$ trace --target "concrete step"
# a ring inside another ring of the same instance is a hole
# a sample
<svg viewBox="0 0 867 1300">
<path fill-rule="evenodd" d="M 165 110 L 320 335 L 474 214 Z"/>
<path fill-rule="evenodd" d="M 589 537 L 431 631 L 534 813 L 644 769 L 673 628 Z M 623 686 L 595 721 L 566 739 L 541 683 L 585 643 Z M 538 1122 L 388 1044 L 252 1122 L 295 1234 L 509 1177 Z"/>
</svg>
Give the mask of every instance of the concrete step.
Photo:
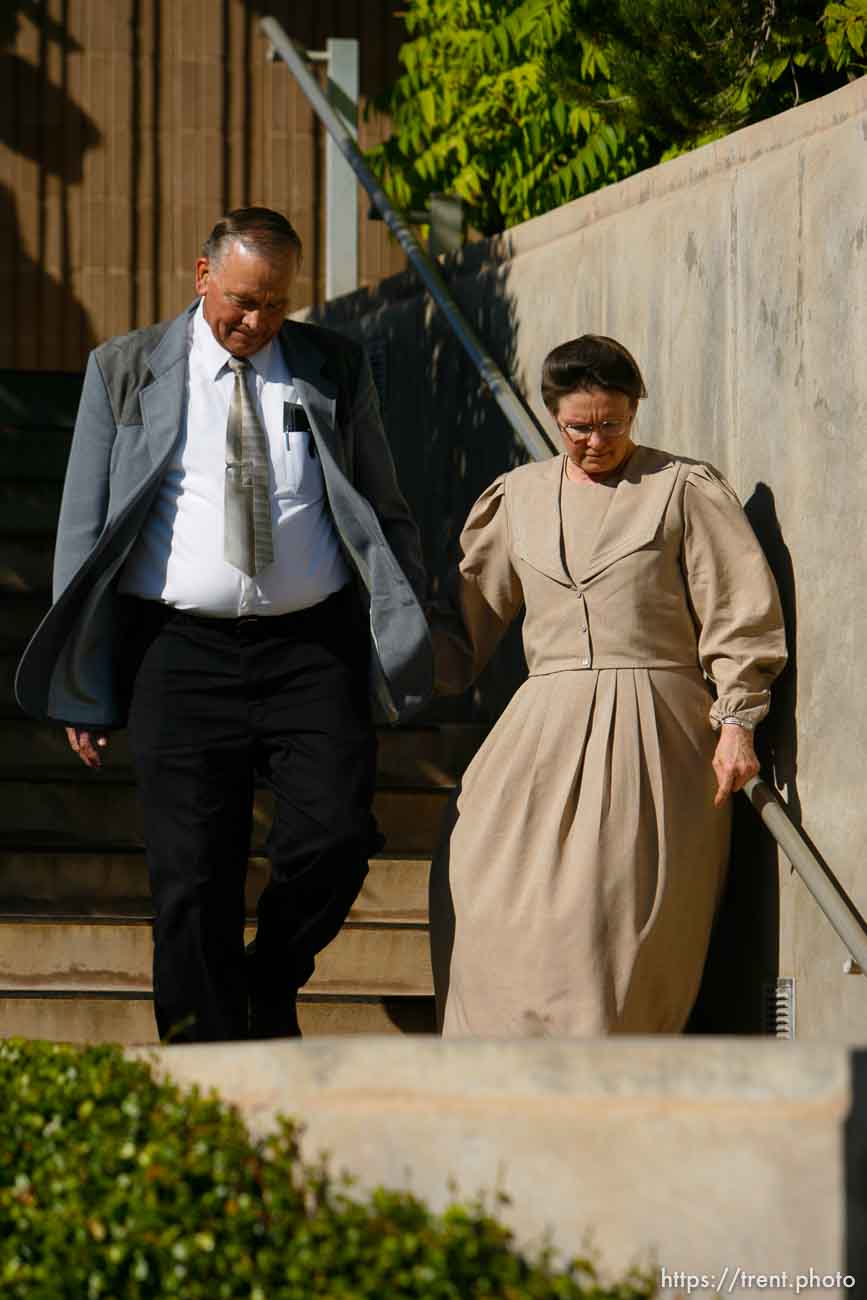
<svg viewBox="0 0 867 1300">
<path fill-rule="evenodd" d="M 19 657 L 17 653 L 13 654 L 0 654 L 0 719 L 12 719 L 22 717 L 22 712 L 14 697 L 14 677 Z"/>
<path fill-rule="evenodd" d="M 410 726 L 395 729 L 383 728 L 378 733 L 378 780 L 382 785 L 451 787 L 457 782 L 484 738 L 486 728 L 476 725 Z M 79 782 L 93 778 L 70 750 L 62 726 L 33 722 L 21 716 L 19 711 L 17 720 L 0 721 L 0 779 L 32 779 Z M 96 778 L 103 784 L 118 781 L 128 783 L 133 779 L 126 734 L 122 732 L 113 735 L 105 765 Z M 14 664 L 9 656 L 7 681 L 11 684 Z"/>
<path fill-rule="evenodd" d="M 57 430 L 70 430 L 74 422 L 83 383 L 83 372 L 1 369 L 0 374 L 0 428 L 26 430 L 30 439 L 44 439 Z"/>
<path fill-rule="evenodd" d="M 0 596 L 21 593 L 50 593 L 54 545 L 54 538 L 51 534 L 34 537 L 0 537 Z"/>
<path fill-rule="evenodd" d="M 7 481 L 63 481 L 71 443 L 71 433 L 65 430 L 45 431 L 0 428 L 0 479 Z"/>
<path fill-rule="evenodd" d="M 35 480 L 20 482 L 12 482 L 4 474 L 0 479 L 0 534 L 5 537 L 12 536 L 29 536 L 55 533 L 60 508 L 61 484 L 56 481 Z"/>
<path fill-rule="evenodd" d="M 81 769 L 84 776 L 93 778 L 86 783 L 58 782 L 4 781 L 0 787 L 0 848 L 38 850 L 65 848 L 107 852 L 143 847 L 139 809 L 133 787 L 101 782 L 98 774 Z M 378 789 L 373 808 L 391 855 L 430 853 L 449 795 L 449 790 L 404 789 Z M 273 802 L 269 791 L 259 790 L 255 794 L 252 844 L 257 849 L 262 847 L 272 820 Z"/>
<path fill-rule="evenodd" d="M 40 914 L 47 918 L 147 918 L 152 915 L 146 864 L 143 853 L 108 854 L 0 852 L 0 914 L 8 917 Z M 382 857 L 371 860 L 369 875 L 348 919 L 354 921 L 387 924 L 426 924 L 429 859 L 422 857 L 394 858 Z M 248 866 L 246 899 L 249 916 L 254 916 L 258 898 L 269 877 L 269 866 L 265 857 L 251 857 Z"/>
<path fill-rule="evenodd" d="M 122 993 L 147 992 L 151 987 L 152 945 L 150 925 L 144 921 L 94 923 L 89 920 L 52 921 L 0 918 L 0 991 L 24 993 L 112 991 Z M 428 936 L 425 927 L 347 923 L 333 942 L 318 955 L 315 973 L 307 987 L 310 992 L 371 996 L 428 996 L 433 992 Z M 255 927 L 247 927 L 246 940 L 254 938 Z"/>
<path fill-rule="evenodd" d="M 104 994 L 41 996 L 5 996 L 0 993 L 0 1037 L 21 1037 L 75 1043 L 119 1042 L 125 1044 L 154 1044 L 157 1040 L 151 997 L 146 995 L 128 996 L 108 996 Z M 436 1031 L 433 999 L 426 997 L 362 997 L 309 995 L 301 993 L 298 1003 L 299 1024 L 305 1037 L 342 1035 L 415 1033 L 432 1034 Z"/>
</svg>

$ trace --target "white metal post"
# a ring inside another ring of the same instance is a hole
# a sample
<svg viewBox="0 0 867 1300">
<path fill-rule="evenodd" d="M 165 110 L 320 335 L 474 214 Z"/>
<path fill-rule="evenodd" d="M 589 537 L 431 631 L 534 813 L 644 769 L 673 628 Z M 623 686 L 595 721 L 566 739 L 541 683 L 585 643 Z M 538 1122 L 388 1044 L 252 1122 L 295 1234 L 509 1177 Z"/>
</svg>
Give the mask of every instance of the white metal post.
<svg viewBox="0 0 867 1300">
<path fill-rule="evenodd" d="M 329 133 L 326 143 L 326 252 L 326 296 L 329 300 L 358 288 L 358 182 L 350 165 Z M 327 43 L 328 99 L 343 120 L 353 139 L 357 139 L 357 114 L 359 91 L 359 47 L 357 39 L 329 39 Z"/>
</svg>

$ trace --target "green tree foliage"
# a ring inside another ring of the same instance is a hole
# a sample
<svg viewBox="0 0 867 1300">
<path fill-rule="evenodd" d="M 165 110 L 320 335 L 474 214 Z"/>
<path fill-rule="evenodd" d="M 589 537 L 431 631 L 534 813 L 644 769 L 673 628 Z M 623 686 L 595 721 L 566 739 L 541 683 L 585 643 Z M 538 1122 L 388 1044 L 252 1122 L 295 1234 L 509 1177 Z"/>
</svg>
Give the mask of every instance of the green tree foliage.
<svg viewBox="0 0 867 1300">
<path fill-rule="evenodd" d="M 462 197 L 471 211 L 473 224 L 486 235 L 550 209 L 569 198 L 629 173 L 634 166 L 621 124 L 602 115 L 592 102 L 596 96 L 607 97 L 611 71 L 604 51 L 589 28 L 575 22 L 570 0 L 410 0 L 404 19 L 411 39 L 399 51 L 405 72 L 380 106 L 392 113 L 392 136 L 368 156 L 395 202 L 404 209 L 426 206 L 430 192 L 447 191 Z M 552 70 L 557 62 L 589 92 L 583 102 L 562 95 Z"/>
<path fill-rule="evenodd" d="M 377 105 L 392 115 L 392 135 L 367 156 L 395 203 L 403 209 L 425 208 L 432 192 L 452 192 L 465 200 L 473 224 L 485 234 L 494 233 L 649 165 L 834 89 L 864 72 L 867 59 L 867 0 L 554 0 L 408 0 L 404 16 L 408 39 L 399 53 L 405 72 Z"/>
<path fill-rule="evenodd" d="M 832 91 L 861 70 L 857 65 L 867 17 L 867 0 L 828 5 L 817 0 L 653 0 L 618 0 L 607 8 L 605 45 L 618 87 L 617 102 L 627 134 L 641 138 L 648 163 L 656 162 Z"/>
<path fill-rule="evenodd" d="M 867 42 L 867 0 L 845 0 L 845 3 L 831 3 L 826 5 L 822 20 L 825 32 L 825 42 L 829 58 L 836 69 L 846 69 L 850 74 L 863 75 L 867 69 L 867 52 L 864 47 Z"/>
</svg>

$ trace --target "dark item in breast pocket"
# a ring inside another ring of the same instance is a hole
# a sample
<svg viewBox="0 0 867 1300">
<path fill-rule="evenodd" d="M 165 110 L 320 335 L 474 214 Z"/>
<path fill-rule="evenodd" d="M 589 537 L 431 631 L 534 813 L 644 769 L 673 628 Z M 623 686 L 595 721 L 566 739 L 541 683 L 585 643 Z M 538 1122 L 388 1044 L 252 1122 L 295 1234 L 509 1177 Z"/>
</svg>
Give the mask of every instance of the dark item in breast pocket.
<svg viewBox="0 0 867 1300">
<path fill-rule="evenodd" d="M 283 426 L 287 449 L 290 447 L 290 433 L 307 432 L 309 436 L 307 440 L 309 454 L 314 460 L 316 455 L 315 443 L 306 410 L 302 405 L 284 402 Z"/>
</svg>

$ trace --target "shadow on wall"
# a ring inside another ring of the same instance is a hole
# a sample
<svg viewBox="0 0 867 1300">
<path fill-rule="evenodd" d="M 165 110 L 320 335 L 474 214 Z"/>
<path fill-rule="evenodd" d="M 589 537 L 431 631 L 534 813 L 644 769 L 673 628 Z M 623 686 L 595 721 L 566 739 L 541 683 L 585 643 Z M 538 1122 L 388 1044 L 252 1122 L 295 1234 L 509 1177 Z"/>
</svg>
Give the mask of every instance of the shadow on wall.
<svg viewBox="0 0 867 1300">
<path fill-rule="evenodd" d="M 50 18 L 35 0 L 4 4 L 0 18 L 0 85 L 5 86 L 12 112 L 0 113 L 0 142 L 14 152 L 39 164 L 38 192 L 29 199 L 25 220 L 34 226 L 28 230 L 30 248 L 35 244 L 35 257 L 28 252 L 23 239 L 18 196 L 8 187 L 0 186 L 0 227 L 5 235 L 0 245 L 0 278 L 4 284 L 6 301 L 18 301 L 22 308 L 12 316 L 11 332 L 2 339 L 2 365 L 11 368 L 45 368 L 46 360 L 56 369 L 61 358 L 67 369 L 79 369 L 95 338 L 86 312 L 70 287 L 73 273 L 69 203 L 69 190 L 82 184 L 84 156 L 101 141 L 101 134 L 92 119 L 74 102 L 67 89 L 69 55 L 81 50 L 64 25 Z M 45 270 L 48 253 L 48 224 L 47 197 L 49 176 L 59 181 L 59 277 Z M 36 26 L 39 37 L 38 64 L 28 62 L 10 49 L 17 39 L 22 17 Z M 54 42 L 61 50 L 61 84 L 49 82 L 47 71 L 49 47 Z"/>
<path fill-rule="evenodd" d="M 702 985 L 689 1028 L 692 1033 L 762 1034 L 769 1032 L 767 996 L 779 975 L 779 869 L 788 865 L 745 796 L 735 797 L 730 873 L 713 936 Z M 772 489 L 766 483 L 758 482 L 744 509 L 761 545 L 780 592 L 789 656 L 786 668 L 773 687 L 770 713 L 755 735 L 763 778 L 783 795 L 794 823 L 800 825 L 801 807 L 797 787 L 797 609 L 794 567 L 782 534 Z"/>
<path fill-rule="evenodd" d="M 785 543 L 777 514 L 773 491 L 766 483 L 758 482 L 745 506 L 745 511 L 761 545 L 778 587 L 785 621 L 787 647 L 789 656 L 786 668 L 774 685 L 770 713 L 757 735 L 757 747 L 765 776 L 785 797 L 791 817 L 800 825 L 801 808 L 797 785 L 797 607 L 794 569 L 790 552 Z"/>
<path fill-rule="evenodd" d="M 445 510 L 430 510 L 423 529 L 427 548 L 434 547 L 429 562 L 434 597 L 441 596 L 459 558 L 459 538 L 466 516 L 477 497 L 497 476 L 525 462 L 530 458 L 438 309 L 428 307 L 428 348 L 429 454 L 441 477 L 441 497 Z M 480 267 L 477 276 L 462 274 L 452 287 L 460 307 L 506 377 L 519 392 L 518 371 L 517 308 L 508 290 L 509 268 L 502 254 L 497 261 Z M 472 691 L 473 712 L 480 719 L 495 722 L 527 674 L 521 639 L 521 617 L 511 627 Z M 439 414 L 441 406 L 450 412 L 451 420 L 444 426 Z"/>
<path fill-rule="evenodd" d="M 526 461 L 527 454 L 442 315 L 425 294 L 418 279 L 410 272 L 332 303 L 308 317 L 361 339 L 368 347 L 382 401 L 384 418 L 401 484 L 420 526 L 433 598 L 441 598 L 457 559 L 459 534 L 473 501 L 498 475 Z M 507 248 L 494 258 L 488 245 L 472 245 L 440 268 L 465 315 L 500 367 L 517 387 L 517 328 L 515 304 L 508 291 Z M 526 674 L 519 623 L 510 629 L 494 659 L 469 696 L 436 701 L 421 720 L 494 722 Z"/>
</svg>

